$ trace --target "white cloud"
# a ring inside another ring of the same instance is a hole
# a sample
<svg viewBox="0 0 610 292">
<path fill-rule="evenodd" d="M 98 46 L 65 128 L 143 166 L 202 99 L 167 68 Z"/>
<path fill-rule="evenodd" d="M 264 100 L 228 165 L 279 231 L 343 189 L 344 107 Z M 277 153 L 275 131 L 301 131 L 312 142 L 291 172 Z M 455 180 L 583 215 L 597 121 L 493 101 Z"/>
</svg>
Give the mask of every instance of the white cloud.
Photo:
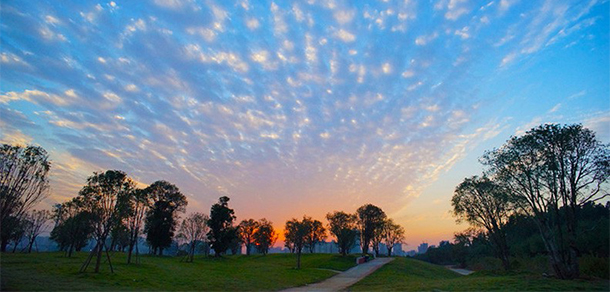
<svg viewBox="0 0 610 292">
<path fill-rule="evenodd" d="M 345 30 L 341 29 L 335 33 L 335 36 L 345 42 L 351 42 L 355 41 L 356 37 L 352 34 Z"/>
</svg>

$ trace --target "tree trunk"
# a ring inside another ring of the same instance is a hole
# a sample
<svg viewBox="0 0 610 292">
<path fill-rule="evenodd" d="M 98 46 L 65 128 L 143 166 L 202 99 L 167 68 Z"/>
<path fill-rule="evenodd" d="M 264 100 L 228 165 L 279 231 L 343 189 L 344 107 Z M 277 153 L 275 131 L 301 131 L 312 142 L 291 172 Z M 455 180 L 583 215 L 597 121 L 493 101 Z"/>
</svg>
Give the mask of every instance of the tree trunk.
<svg viewBox="0 0 610 292">
<path fill-rule="evenodd" d="M 30 241 L 28 246 L 28 250 L 27 253 L 31 253 L 32 249 L 33 246 L 35 241 L 35 237 L 31 240 Z"/>
<path fill-rule="evenodd" d="M 1 242 L 0 246 L 1 245 L 0 251 L 2 252 L 6 252 L 6 248 L 9 242 L 7 239 L 3 238 L 2 238 Z"/>
<path fill-rule="evenodd" d="M 96 252 L 97 256 L 96 260 L 96 264 L 94 272 L 97 273 L 99 272 L 99 270 L 101 262 L 102 255 L 103 251 L 101 242 L 103 242 L 104 241 L 99 241 L 97 245 L 98 246 Z"/>
<path fill-rule="evenodd" d="M 251 253 L 251 245 L 250 243 L 246 243 L 246 255 L 248 255 L 248 257 Z"/>
<path fill-rule="evenodd" d="M 388 257 L 391 257 L 392 248 L 390 247 L 386 248 L 388 249 Z"/>
<path fill-rule="evenodd" d="M 301 251 L 300 249 L 297 253 L 297 269 L 300 269 L 301 265 Z"/>
<path fill-rule="evenodd" d="M 128 249 L 127 264 L 130 264 L 131 262 L 132 253 L 134 246 L 133 240 L 130 240 L 130 245 L 129 243 Z"/>
</svg>

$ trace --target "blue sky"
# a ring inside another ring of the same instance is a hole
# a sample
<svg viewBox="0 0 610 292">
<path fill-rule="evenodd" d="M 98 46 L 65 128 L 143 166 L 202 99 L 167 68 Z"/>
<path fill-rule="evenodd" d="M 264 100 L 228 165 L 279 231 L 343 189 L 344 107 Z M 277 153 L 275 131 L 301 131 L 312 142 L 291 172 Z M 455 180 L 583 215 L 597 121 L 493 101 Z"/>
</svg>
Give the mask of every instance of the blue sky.
<svg viewBox="0 0 610 292">
<path fill-rule="evenodd" d="M 74 197 L 89 175 L 95 170 L 123 169 L 143 186 L 162 179 L 175 183 L 189 198 L 188 211 L 206 211 L 221 195 L 229 195 L 240 219 L 266 217 L 281 227 L 286 219 L 307 214 L 322 219 L 326 212 L 336 210 L 353 211 L 363 203 L 375 203 L 408 229 L 407 242 L 437 241 L 466 226 L 456 226 L 448 211 L 453 188 L 464 178 L 481 172 L 477 159 L 485 150 L 500 146 L 504 141 L 542 123 L 581 123 L 597 132 L 601 141 L 610 142 L 608 1 L 251 1 L 200 1 L 160 0 L 152 1 L 2 1 L 0 24 L 0 139 L 5 143 L 35 143 L 50 151 L 52 161 L 52 193 L 45 205 Z"/>
</svg>

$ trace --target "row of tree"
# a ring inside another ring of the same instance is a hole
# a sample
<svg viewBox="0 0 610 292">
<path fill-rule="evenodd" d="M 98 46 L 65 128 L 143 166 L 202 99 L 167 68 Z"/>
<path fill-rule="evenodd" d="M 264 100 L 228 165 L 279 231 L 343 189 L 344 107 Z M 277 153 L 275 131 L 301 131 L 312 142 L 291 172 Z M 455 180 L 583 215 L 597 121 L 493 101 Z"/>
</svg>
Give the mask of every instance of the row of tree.
<svg viewBox="0 0 610 292">
<path fill-rule="evenodd" d="M 36 238 L 43 230 L 44 225 L 50 218 L 55 222 L 50 238 L 57 242 L 60 249 L 70 257 L 74 251 L 80 251 L 92 240 L 96 243 L 80 269 L 84 272 L 95 258 L 95 272 L 99 271 L 104 253 L 112 271 L 109 250 L 127 250 L 127 264 L 132 263 L 132 254 L 138 260 L 138 240 L 144 234 L 151 253 L 161 255 L 175 240 L 182 241 L 187 247 L 188 261 L 192 261 L 198 245 L 204 244 L 214 250 L 217 257 L 231 249 L 235 254 L 244 243 L 248 256 L 253 248 L 266 255 L 279 237 L 272 224 L 264 218 L 259 220 L 247 219 L 234 226 L 235 212 L 228 205 L 229 197 L 222 197 L 211 207 L 210 216 L 200 213 L 194 213 L 188 216 L 179 224 L 179 214 L 184 212 L 188 203 L 186 198 L 174 184 L 160 180 L 143 189 L 137 188 L 133 180 L 124 171 L 114 170 L 93 173 L 87 180 L 85 185 L 73 199 L 54 206 L 52 211 L 28 211 L 48 195 L 48 173 L 50 166 L 47 153 L 42 148 L 34 146 L 26 147 L 3 145 L 1 155 L 2 162 L 0 206 L 2 210 L 2 251 L 13 240 L 17 244 L 25 234 L 28 238 L 28 251 L 32 246 Z M 359 239 L 363 254 L 367 254 L 370 246 L 378 256 L 381 242 L 386 243 L 390 256 L 393 245 L 404 239 L 404 229 L 395 223 L 378 207 L 369 204 L 361 207 L 353 214 L 334 212 L 327 215 L 329 232 L 335 237 L 341 254 L 346 255 Z M 327 229 L 320 221 L 304 216 L 302 220 L 293 219 L 286 222 L 284 233 L 286 239 L 285 246 L 298 255 L 298 267 L 303 247 L 313 252 L 316 244 L 327 238 Z"/>
<path fill-rule="evenodd" d="M 578 244 L 579 221 L 585 205 L 608 197 L 608 178 L 610 174 L 610 147 L 597 140 L 594 132 L 579 125 L 563 125 L 547 124 L 532 129 L 521 136 L 513 137 L 501 147 L 485 153 L 480 160 L 486 169 L 482 176 L 467 177 L 456 189 L 452 201 L 453 210 L 459 221 L 464 220 L 476 227 L 484 228 L 486 235 L 493 244 L 496 255 L 502 262 L 505 269 L 510 269 L 510 250 L 507 239 L 507 227 L 511 219 L 523 215 L 535 225 L 556 276 L 563 279 L 570 279 L 579 277 L 578 257 L 581 253 Z"/>
<path fill-rule="evenodd" d="M 388 252 L 388 256 L 391 256 L 392 249 L 395 244 L 404 242 L 404 228 L 399 225 L 394 223 L 392 219 L 388 219 L 382 209 L 371 204 L 366 204 L 357 209 L 356 214 L 349 214 L 341 211 L 337 211 L 327 214 L 328 226 L 328 230 L 335 238 L 339 251 L 342 255 L 346 255 L 359 240 L 362 254 L 367 254 L 370 246 L 374 251 L 376 256 L 379 256 L 380 244 L 383 243 L 387 246 Z M 321 222 L 310 217 L 304 216 L 302 220 L 292 219 L 286 222 L 284 230 L 285 240 L 285 246 L 293 253 L 297 253 L 297 268 L 300 268 L 300 261 L 302 250 L 307 247 L 312 254 L 316 244 L 322 241 L 327 237 L 326 233 L 326 229 Z"/>
</svg>

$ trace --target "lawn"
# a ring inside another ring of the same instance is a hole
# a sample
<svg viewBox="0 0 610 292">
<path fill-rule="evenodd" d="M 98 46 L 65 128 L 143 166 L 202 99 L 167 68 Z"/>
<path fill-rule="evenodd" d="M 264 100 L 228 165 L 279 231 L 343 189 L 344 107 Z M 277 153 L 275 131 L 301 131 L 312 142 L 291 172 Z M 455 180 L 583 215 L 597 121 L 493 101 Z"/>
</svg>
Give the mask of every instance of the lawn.
<svg viewBox="0 0 610 292">
<path fill-rule="evenodd" d="M 546 291 L 567 291 L 598 290 L 609 291 L 610 286 L 608 280 L 574 280 L 570 281 L 546 278 L 530 273 L 495 274 L 478 272 L 468 276 L 461 276 L 443 267 L 412 259 L 404 258 L 398 258 L 348 289 L 352 291 L 461 291 L 489 291 L 493 290 L 508 291 L 521 291 L 525 290 Z"/>
<path fill-rule="evenodd" d="M 334 254 L 304 254 L 302 258 L 302 266 L 300 270 L 295 269 L 296 256 L 291 254 L 279 254 L 243 256 L 228 256 L 221 258 L 196 257 L 194 263 L 181 262 L 181 258 L 171 257 L 142 257 L 139 265 L 126 265 L 124 253 L 115 253 L 112 257 L 115 273 L 111 274 L 107 264 L 103 265 L 102 272 L 94 275 L 92 265 L 86 273 L 79 273 L 78 271 L 87 254 L 79 253 L 71 258 L 64 257 L 62 253 L 34 253 L 30 254 L 1 254 L 1 291 L 12 290 L 87 290 L 199 290 L 245 291 L 250 290 L 277 290 L 317 282 L 337 274 L 333 270 L 344 271 L 355 265 L 355 256 L 342 257 Z"/>
</svg>

